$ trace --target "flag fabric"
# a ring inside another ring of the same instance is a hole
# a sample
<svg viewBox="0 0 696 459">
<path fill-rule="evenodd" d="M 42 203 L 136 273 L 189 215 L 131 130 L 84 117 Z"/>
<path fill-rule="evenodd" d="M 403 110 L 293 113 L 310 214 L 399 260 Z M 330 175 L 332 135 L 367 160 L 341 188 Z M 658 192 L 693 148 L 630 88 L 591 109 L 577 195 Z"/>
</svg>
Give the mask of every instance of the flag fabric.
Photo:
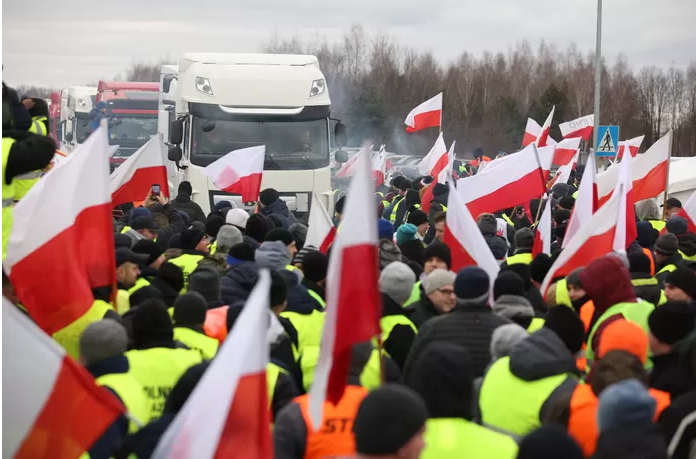
<svg viewBox="0 0 696 459">
<path fill-rule="evenodd" d="M 688 223 L 688 231 L 696 234 L 696 192 L 694 192 L 688 200 L 684 204 L 682 208 L 676 214 L 686 219 Z"/>
<path fill-rule="evenodd" d="M 532 143 L 536 141 L 542 131 L 541 127 L 534 119 L 528 118 L 522 143 L 522 147 L 525 147 Z M 552 137 L 548 136 L 546 144 L 551 145 L 556 144 L 556 141 Z"/>
<path fill-rule="evenodd" d="M 385 145 L 382 145 L 380 149 L 374 156 L 371 163 L 372 172 L 375 183 L 376 188 L 384 183 L 387 169 L 388 157 L 387 159 Z"/>
<path fill-rule="evenodd" d="M 325 398 L 335 405 L 341 398 L 345 389 L 350 364 L 352 345 L 369 340 L 380 332 L 381 304 L 378 288 L 378 243 L 376 205 L 372 192 L 374 188 L 369 165 L 369 150 L 363 149 L 359 154 L 356 174 L 353 178 L 346 199 L 341 230 L 337 235 L 332 247 L 327 277 L 326 317 L 322 335 L 320 355 L 313 382 L 309 394 L 310 415 L 314 426 L 320 427 Z"/>
<path fill-rule="evenodd" d="M 487 212 L 493 213 L 499 210 L 521 205 L 543 195 L 546 190 L 546 185 L 539 162 L 536 147 L 532 144 L 519 152 L 491 162 L 487 168 L 475 175 L 458 181 L 457 192 L 466 204 L 471 214 L 475 218 L 482 213 Z"/>
<path fill-rule="evenodd" d="M 445 184 L 453 174 L 453 170 L 455 157 L 454 150 L 457 141 L 453 141 L 451 146 L 447 154 L 448 160 L 447 166 L 440 171 L 434 178 L 433 182 L 426 187 L 421 199 L 421 209 L 427 214 L 429 214 L 434 197 L 433 190 L 437 183 Z"/>
<path fill-rule="evenodd" d="M 358 156 L 354 155 L 345 163 L 341 167 L 336 173 L 336 177 L 340 178 L 344 178 L 349 177 L 353 175 L 355 171 L 355 163 L 357 160 Z"/>
<path fill-rule="evenodd" d="M 452 269 L 455 273 L 467 266 L 477 265 L 486 271 L 489 276 L 491 283 L 495 280 L 499 271 L 499 265 L 488 246 L 475 221 L 461 197 L 454 187 L 453 181 L 450 179 L 448 201 L 447 205 L 448 209 L 446 216 L 443 242 L 449 246 L 452 256 Z"/>
<path fill-rule="evenodd" d="M 139 201 L 148 196 L 153 184 L 159 184 L 161 194 L 165 197 L 169 197 L 169 190 L 162 137 L 161 133 L 151 139 L 117 168 L 110 176 L 110 185 L 113 207 L 128 202 Z"/>
<path fill-rule="evenodd" d="M 544 123 L 545 124 L 541 127 L 541 131 L 535 142 L 538 147 L 543 147 L 547 145 L 547 143 L 555 109 L 555 104 L 552 109 Z"/>
<path fill-rule="evenodd" d="M 631 164 L 634 159 L 629 155 L 627 155 L 619 164 L 619 172 L 618 181 L 615 190 L 623 190 L 620 197 L 619 210 L 613 250 L 618 251 L 625 251 L 628 247 L 637 237 L 637 230 L 633 194 L 633 190 L 631 176 Z"/>
<path fill-rule="evenodd" d="M 185 403 L 163 435 L 152 457 L 177 459 L 242 458 L 269 459 L 274 458 L 270 427 L 271 423 L 266 378 L 266 367 L 269 361 L 269 348 L 266 335 L 270 324 L 270 272 L 262 268 L 257 282 L 250 294 L 232 330 L 221 346 L 215 358 Z"/>
<path fill-rule="evenodd" d="M 448 160 L 447 149 L 443 138 L 443 134 L 441 131 L 433 146 L 429 152 L 420 162 L 418 166 L 418 172 L 422 175 L 429 175 L 436 179 L 439 176 L 440 172 L 446 168 L 448 164 Z"/>
<path fill-rule="evenodd" d="M 572 160 L 566 164 L 559 167 L 556 174 L 556 178 L 555 183 L 566 183 L 570 179 L 572 170 L 574 170 L 577 162 L 579 158 L 579 152 L 576 153 Z"/>
<path fill-rule="evenodd" d="M 621 159 L 623 157 L 626 147 L 634 158 L 637 155 L 645 136 L 643 135 L 619 143 L 617 154 L 617 159 Z"/>
<path fill-rule="evenodd" d="M 598 207 L 596 187 L 595 182 L 595 174 L 594 155 L 588 155 L 587 161 L 585 167 L 578 191 L 578 195 L 568 224 L 562 246 L 564 249 L 568 242 L 578 230 L 582 226 L 587 224 Z"/>
<path fill-rule="evenodd" d="M 635 157 L 632 162 L 633 195 L 636 202 L 642 200 L 655 197 L 667 189 L 667 175 L 671 153 L 672 131 L 670 131 L 657 141 L 644 153 Z M 620 165 L 613 165 L 597 176 L 597 188 L 599 205 L 602 206 L 610 197 L 618 180 Z"/>
<path fill-rule="evenodd" d="M 95 302 L 91 288 L 116 285 L 115 253 L 112 218 L 111 193 L 109 187 L 109 169 L 107 129 L 103 123 L 91 136 L 70 155 L 62 165 L 45 175 L 14 208 L 14 221 L 4 264 L 21 302 L 39 326 L 50 335 L 64 328 L 85 314 Z"/>
<path fill-rule="evenodd" d="M 330 217 L 328 212 L 319 196 L 315 193 L 313 193 L 308 222 L 308 229 L 305 241 L 305 246 L 312 246 L 318 248 L 322 253 L 326 254 L 330 245 L 333 243 L 336 233 L 336 229 Z"/>
<path fill-rule="evenodd" d="M 590 114 L 568 122 L 560 123 L 559 128 L 564 139 L 569 138 L 579 138 L 583 140 L 589 140 L 593 132 L 594 120 L 594 114 Z"/>
<path fill-rule="evenodd" d="M 265 156 L 265 146 L 256 146 L 232 151 L 203 169 L 202 173 L 211 179 L 220 190 L 241 195 L 243 201 L 248 202 L 257 201 L 260 192 Z"/>
<path fill-rule="evenodd" d="M 443 96 L 441 92 L 439 94 L 415 107 L 407 116 L 405 122 L 406 126 L 406 132 L 415 132 L 427 128 L 441 126 Z"/>
<path fill-rule="evenodd" d="M 619 210 L 620 198 L 618 194 L 613 197 L 593 215 L 589 222 L 580 227 L 553 264 L 546 276 L 540 289 L 544 297 L 553 279 L 570 274 L 574 270 L 588 264 L 593 260 L 606 254 L 612 252 L 613 248 Z"/>
<path fill-rule="evenodd" d="M 580 136 L 575 138 L 562 139 L 556 146 L 552 163 L 560 166 L 565 165 L 572 161 L 578 152 L 579 150 L 581 140 Z"/>
<path fill-rule="evenodd" d="M 96 385 L 91 375 L 66 354 L 65 350 L 43 332 L 15 306 L 3 297 L 2 328 L 4 342 L 12 347 L 12 351 L 3 353 L 3 409 L 6 413 L 2 437 L 3 457 L 22 459 L 44 458 L 71 459 L 81 457 L 118 417 L 125 412 L 123 405 L 106 389 Z"/>
<path fill-rule="evenodd" d="M 549 182 L 553 160 L 555 155 L 556 145 L 548 145 L 543 147 L 537 147 L 537 155 L 539 159 L 539 163 L 543 172 L 545 182 Z"/>
<path fill-rule="evenodd" d="M 546 203 L 535 232 L 534 242 L 532 252 L 533 257 L 540 253 L 551 254 L 552 222 L 552 212 L 551 199 L 547 197 Z"/>
</svg>

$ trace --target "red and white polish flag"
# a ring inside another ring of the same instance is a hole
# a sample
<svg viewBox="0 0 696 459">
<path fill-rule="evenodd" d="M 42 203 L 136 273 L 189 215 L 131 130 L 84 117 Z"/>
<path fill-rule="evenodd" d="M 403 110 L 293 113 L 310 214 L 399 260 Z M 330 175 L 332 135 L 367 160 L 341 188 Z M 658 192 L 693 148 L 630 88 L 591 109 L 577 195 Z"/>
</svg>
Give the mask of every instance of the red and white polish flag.
<svg viewBox="0 0 696 459">
<path fill-rule="evenodd" d="M 546 190 L 546 185 L 539 162 L 536 147 L 532 144 L 517 153 L 495 160 L 481 172 L 473 176 L 458 180 L 457 192 L 467 206 L 471 215 L 475 218 L 482 213 L 487 212 L 493 213 L 499 210 L 521 205 L 543 195 Z"/>
<path fill-rule="evenodd" d="M 578 152 L 580 145 L 581 137 L 577 137 L 575 138 L 562 139 L 556 146 L 553 160 L 553 164 L 561 166 L 565 165 L 571 162 Z"/>
<path fill-rule="evenodd" d="M 374 156 L 371 161 L 371 165 L 373 176 L 375 182 L 375 186 L 377 187 L 383 184 L 385 180 L 387 169 L 390 168 L 390 163 L 388 158 L 387 158 L 385 145 L 381 145 L 380 149 Z"/>
<path fill-rule="evenodd" d="M 305 242 L 305 246 L 312 246 L 318 248 L 322 253 L 326 254 L 330 245 L 333 243 L 336 233 L 336 229 L 323 203 L 317 194 L 313 193 L 308 222 L 308 229 Z"/>
<path fill-rule="evenodd" d="M 634 201 L 638 201 L 655 197 L 667 189 L 667 174 L 671 155 L 672 131 L 668 133 L 657 141 L 644 153 L 633 158 L 631 166 L 632 172 Z M 618 180 L 620 165 L 614 165 L 598 175 L 596 180 L 599 205 L 602 206 L 611 196 Z"/>
<path fill-rule="evenodd" d="M 594 114 L 590 114 L 571 121 L 559 124 L 559 128 L 563 138 L 579 138 L 583 140 L 589 140 L 593 132 L 594 120 Z"/>
<path fill-rule="evenodd" d="M 422 175 L 429 175 L 436 179 L 439 176 L 440 172 L 446 168 L 448 164 L 448 155 L 442 132 L 441 131 L 429 153 L 422 159 L 418 166 L 418 172 Z"/>
<path fill-rule="evenodd" d="M 122 404 L 106 389 L 96 385 L 94 379 L 83 368 L 67 355 L 65 350 L 43 332 L 13 305 L 3 297 L 2 325 L 3 339 L 12 346 L 12 351 L 3 354 L 3 409 L 6 413 L 2 436 L 3 456 L 18 459 L 48 458 L 71 459 L 81 457 L 106 430 L 125 410 Z"/>
<path fill-rule="evenodd" d="M 378 288 L 378 243 L 376 205 L 372 192 L 374 187 L 370 169 L 370 151 L 364 147 L 359 154 L 356 172 L 352 179 L 346 198 L 341 231 L 337 234 L 332 248 L 327 277 L 326 317 L 322 335 L 320 355 L 309 397 L 310 414 L 313 426 L 320 427 L 325 399 L 334 404 L 342 398 L 346 386 L 353 345 L 371 339 L 380 332 L 381 304 Z"/>
<path fill-rule="evenodd" d="M 212 362 L 184 405 L 163 435 L 152 457 L 168 459 L 248 458 L 269 459 L 274 458 L 270 427 L 271 419 L 266 378 L 266 367 L 269 361 L 269 348 L 266 337 L 270 319 L 269 311 L 270 273 L 264 269 L 259 272 L 259 279 L 251 292 L 237 321 Z"/>
<path fill-rule="evenodd" d="M 160 184 L 161 194 L 165 197 L 169 197 L 169 190 L 166 166 L 164 160 L 164 149 L 161 134 L 153 137 L 124 162 L 110 175 L 110 185 L 113 207 L 128 202 L 139 201 L 148 195 L 153 184 Z"/>
<path fill-rule="evenodd" d="M 627 147 L 633 158 L 637 155 L 645 136 L 643 135 L 619 143 L 619 147 L 617 153 L 617 159 L 622 159 Z"/>
<path fill-rule="evenodd" d="M 434 197 L 433 190 L 434 186 L 438 183 L 445 184 L 452 176 L 455 157 L 454 152 L 456 141 L 453 141 L 447 155 L 448 157 L 448 164 L 445 168 L 441 170 L 437 176 L 434 176 L 433 182 L 426 187 L 426 189 L 421 198 L 421 209 L 427 214 L 429 214 Z"/>
<path fill-rule="evenodd" d="M 578 192 L 578 196 L 575 203 L 566 231 L 562 246 L 564 248 L 581 226 L 586 225 L 590 220 L 593 214 L 598 209 L 595 179 L 594 155 L 588 155 Z"/>
<path fill-rule="evenodd" d="M 499 271 L 499 265 L 488 246 L 475 221 L 461 197 L 455 190 L 453 182 L 450 180 L 445 229 L 442 241 L 449 246 L 452 254 L 452 271 L 457 272 L 464 267 L 477 265 L 486 271 L 489 276 L 491 283 L 495 280 Z"/>
<path fill-rule="evenodd" d="M 260 194 L 265 156 L 265 146 L 256 146 L 232 151 L 203 169 L 202 173 L 211 179 L 217 188 L 223 191 L 241 195 L 243 201 L 248 202 L 256 201 Z"/>
<path fill-rule="evenodd" d="M 547 197 L 546 203 L 535 232 L 532 254 L 535 258 L 538 253 L 551 254 L 552 224 L 552 214 L 551 199 Z"/>
<path fill-rule="evenodd" d="M 688 223 L 688 231 L 696 234 L 696 192 L 694 192 L 688 200 L 684 204 L 682 208 L 676 214 L 686 219 Z"/>
<path fill-rule="evenodd" d="M 574 170 L 577 162 L 579 158 L 579 152 L 576 152 L 575 156 L 571 160 L 571 161 L 566 164 L 559 167 L 557 171 L 555 183 L 566 183 L 570 179 L 572 170 Z"/>
<path fill-rule="evenodd" d="M 42 330 L 51 335 L 69 325 L 87 312 L 94 302 L 92 288 L 116 285 L 114 240 L 113 233 L 111 195 L 109 184 L 109 168 L 107 130 L 104 123 L 58 167 L 46 174 L 14 208 L 14 220 L 4 265 L 22 303 Z"/>
<path fill-rule="evenodd" d="M 566 276 L 576 269 L 585 266 L 595 259 L 613 251 L 620 202 L 621 200 L 618 195 L 613 197 L 593 215 L 589 222 L 580 227 L 576 233 L 570 239 L 567 245 L 553 264 L 542 284 L 540 290 L 545 297 L 552 280 L 558 277 Z"/>
<path fill-rule="evenodd" d="M 526 125 L 525 131 L 522 143 L 522 147 L 525 147 L 534 142 L 535 142 L 542 132 L 542 127 L 534 120 L 528 117 Z M 546 145 L 553 145 L 557 143 L 551 136 L 547 137 Z"/>
<path fill-rule="evenodd" d="M 633 190 L 631 176 L 631 164 L 634 159 L 628 154 L 619 164 L 619 175 L 616 189 L 622 190 L 619 207 L 619 212 L 613 250 L 616 251 L 625 251 L 628 247 L 637 237 L 637 229 L 633 194 Z"/>
<path fill-rule="evenodd" d="M 538 147 L 543 147 L 547 145 L 548 141 L 549 134 L 553 118 L 555 111 L 555 106 L 553 106 L 552 109 L 544 123 L 545 124 L 541 127 L 541 131 L 535 142 Z"/>
<path fill-rule="evenodd" d="M 337 172 L 336 175 L 339 178 L 345 178 L 354 175 L 355 171 L 355 163 L 357 159 L 357 155 L 353 155 L 346 163 L 345 162 Z"/>
<path fill-rule="evenodd" d="M 441 126 L 443 96 L 441 92 L 439 94 L 415 107 L 407 116 L 405 120 L 406 128 L 406 132 L 414 132 L 428 128 Z"/>
</svg>

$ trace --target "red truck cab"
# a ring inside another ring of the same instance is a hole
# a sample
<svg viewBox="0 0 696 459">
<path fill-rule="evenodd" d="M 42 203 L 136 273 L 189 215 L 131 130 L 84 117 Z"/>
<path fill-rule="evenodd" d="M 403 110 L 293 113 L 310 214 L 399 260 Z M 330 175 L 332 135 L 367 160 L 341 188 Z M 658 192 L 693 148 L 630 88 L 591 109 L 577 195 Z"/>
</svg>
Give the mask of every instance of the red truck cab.
<svg viewBox="0 0 696 459">
<path fill-rule="evenodd" d="M 52 92 L 50 95 L 50 99 L 51 103 L 49 109 L 49 123 L 50 129 L 49 136 L 55 141 L 57 146 L 60 148 L 61 137 L 61 122 L 60 118 L 61 112 L 61 97 L 60 92 Z"/>
<path fill-rule="evenodd" d="M 158 132 L 158 101 L 159 83 L 141 82 L 121 82 L 99 81 L 95 104 L 103 100 L 106 104 L 106 114 L 109 119 L 109 144 L 120 146 L 110 159 L 112 171 L 122 163 Z"/>
</svg>

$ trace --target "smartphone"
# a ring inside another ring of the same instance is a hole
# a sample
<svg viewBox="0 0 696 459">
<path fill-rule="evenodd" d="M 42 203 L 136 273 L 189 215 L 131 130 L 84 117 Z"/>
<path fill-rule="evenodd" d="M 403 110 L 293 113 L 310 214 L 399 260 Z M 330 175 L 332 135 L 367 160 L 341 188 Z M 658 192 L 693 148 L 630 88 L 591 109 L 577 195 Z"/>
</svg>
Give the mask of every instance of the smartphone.
<svg viewBox="0 0 696 459">
<path fill-rule="evenodd" d="M 160 194 L 160 185 L 158 184 L 153 184 L 152 187 L 151 194 L 154 196 L 159 196 Z"/>
</svg>

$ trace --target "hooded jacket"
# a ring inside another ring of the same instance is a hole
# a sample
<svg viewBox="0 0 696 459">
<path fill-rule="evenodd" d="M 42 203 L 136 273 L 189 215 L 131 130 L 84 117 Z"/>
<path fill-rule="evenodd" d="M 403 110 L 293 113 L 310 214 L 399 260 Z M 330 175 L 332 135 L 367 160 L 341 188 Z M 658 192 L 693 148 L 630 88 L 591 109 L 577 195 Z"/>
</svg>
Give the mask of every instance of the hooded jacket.
<svg viewBox="0 0 696 459">
<path fill-rule="evenodd" d="M 499 316 L 507 319 L 520 325 L 526 330 L 528 327 L 534 317 L 535 313 L 534 309 L 528 299 L 524 297 L 515 295 L 502 295 L 496 299 L 492 308 L 493 312 Z"/>
<path fill-rule="evenodd" d="M 692 233 L 684 233 L 686 234 L 677 235 L 679 246 L 679 250 L 689 257 L 696 255 L 696 234 Z"/>
<path fill-rule="evenodd" d="M 191 196 L 185 193 L 180 192 L 170 203 L 173 208 L 179 211 L 183 211 L 189 216 L 190 222 L 197 221 L 204 223 L 206 222 L 206 215 L 198 204 L 191 200 Z"/>
<path fill-rule="evenodd" d="M 496 260 L 502 260 L 506 258 L 508 252 L 507 239 L 497 235 L 497 222 L 494 217 L 489 219 L 485 217 L 477 224 L 487 244 Z"/>
<path fill-rule="evenodd" d="M 278 200 L 271 204 L 263 208 L 259 208 L 259 213 L 267 217 L 276 217 L 282 224 L 282 228 L 288 229 L 292 224 L 297 222 L 296 218 L 289 210 L 286 203 L 282 199 L 278 199 Z"/>
<path fill-rule="evenodd" d="M 258 279 L 258 269 L 255 262 L 246 262 L 230 267 L 220 281 L 221 285 L 222 300 L 224 304 L 232 304 L 239 301 L 245 301 L 256 283 Z"/>
</svg>

